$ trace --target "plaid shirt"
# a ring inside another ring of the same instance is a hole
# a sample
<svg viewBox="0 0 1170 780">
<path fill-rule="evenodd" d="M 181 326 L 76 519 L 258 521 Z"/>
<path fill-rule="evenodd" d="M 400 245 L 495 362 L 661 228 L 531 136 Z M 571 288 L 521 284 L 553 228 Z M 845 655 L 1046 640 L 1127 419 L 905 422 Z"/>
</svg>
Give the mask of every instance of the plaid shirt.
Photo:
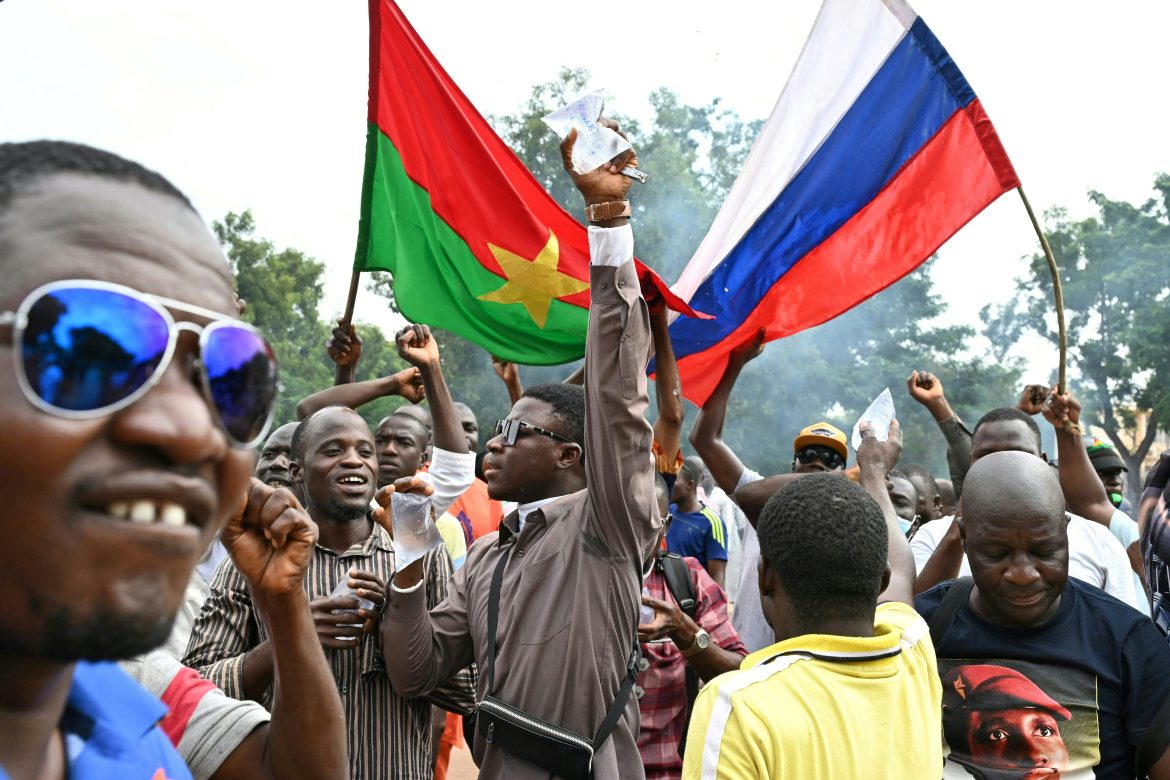
<svg viewBox="0 0 1170 780">
<path fill-rule="evenodd" d="M 641 644 L 642 654 L 650 666 L 639 674 L 638 685 L 644 691 L 639 700 L 641 723 L 638 745 L 646 770 L 647 778 L 681 778 L 682 762 L 678 750 L 687 720 L 686 672 L 687 660 L 671 640 L 659 643 Z M 713 643 L 730 652 L 747 656 L 747 651 L 728 618 L 726 594 L 711 578 L 695 558 L 683 557 L 694 583 L 697 603 L 694 619 L 699 626 L 708 632 Z M 663 575 L 655 568 L 645 580 L 645 586 L 652 598 L 673 601 Z"/>
</svg>

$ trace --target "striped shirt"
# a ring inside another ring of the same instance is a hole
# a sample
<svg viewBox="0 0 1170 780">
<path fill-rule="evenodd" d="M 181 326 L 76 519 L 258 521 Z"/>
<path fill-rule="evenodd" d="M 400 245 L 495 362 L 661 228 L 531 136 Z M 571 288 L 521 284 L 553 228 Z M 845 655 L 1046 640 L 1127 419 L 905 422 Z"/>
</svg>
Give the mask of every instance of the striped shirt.
<svg viewBox="0 0 1170 780">
<path fill-rule="evenodd" d="M 354 780 L 420 780 L 433 777 L 431 750 L 431 704 L 464 714 L 474 707 L 475 667 L 462 670 L 428 696 L 409 700 L 398 696 L 387 677 L 379 632 L 363 636 L 355 650 L 326 650 L 326 655 L 337 683 L 346 718 L 351 775 Z M 246 653 L 266 640 L 266 632 L 253 605 L 245 579 L 228 558 L 219 566 L 211 585 L 211 592 L 193 628 L 184 663 L 195 668 L 233 698 L 244 699 L 242 675 Z M 351 568 L 371 572 L 386 583 L 394 573 L 394 555 L 390 538 L 376 523 L 369 538 L 340 554 L 316 544 L 304 581 L 309 599 L 326 597 Z M 425 566 L 429 608 L 444 600 L 453 567 L 445 548 L 428 553 Z M 263 703 L 270 705 L 271 690 Z"/>
</svg>

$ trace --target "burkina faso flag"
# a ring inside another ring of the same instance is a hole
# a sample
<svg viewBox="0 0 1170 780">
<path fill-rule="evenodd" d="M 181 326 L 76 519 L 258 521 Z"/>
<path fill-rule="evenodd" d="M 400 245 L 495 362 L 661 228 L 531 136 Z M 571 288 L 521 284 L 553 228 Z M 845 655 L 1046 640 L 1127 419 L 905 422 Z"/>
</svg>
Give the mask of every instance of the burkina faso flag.
<svg viewBox="0 0 1170 780">
<path fill-rule="evenodd" d="M 560 364 L 583 356 L 589 298 L 587 229 L 559 206 L 495 132 L 437 62 L 392 0 L 370 0 L 370 77 L 366 161 L 355 271 L 385 270 L 393 273 L 396 304 L 406 318 L 451 330 L 504 359 L 532 365 Z M 665 294 L 672 309 L 690 311 L 655 274 L 640 266 L 644 288 L 652 284 Z"/>
</svg>

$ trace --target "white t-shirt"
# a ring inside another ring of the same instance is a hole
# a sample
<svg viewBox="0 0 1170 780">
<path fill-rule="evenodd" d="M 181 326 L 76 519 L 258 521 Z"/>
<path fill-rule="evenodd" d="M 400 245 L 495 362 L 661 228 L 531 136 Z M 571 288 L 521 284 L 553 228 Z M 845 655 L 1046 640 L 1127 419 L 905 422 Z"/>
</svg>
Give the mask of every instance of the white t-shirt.
<svg viewBox="0 0 1170 780">
<path fill-rule="evenodd" d="M 1101 589 L 1145 614 L 1149 613 L 1141 587 L 1135 591 L 1135 579 L 1125 550 L 1109 530 L 1099 524 L 1071 513 L 1068 528 L 1069 556 L 1069 575 Z M 921 526 L 910 542 L 917 572 L 921 572 L 954 521 L 952 516 L 929 522 Z M 967 558 L 964 553 L 958 573 L 959 577 L 970 576 L 971 572 Z"/>
<path fill-rule="evenodd" d="M 776 643 L 775 634 L 765 619 L 761 602 L 758 581 L 758 563 L 760 555 L 759 539 L 754 527 L 750 523 L 745 527 L 738 581 L 735 586 L 735 594 L 733 600 L 736 605 L 732 615 L 732 624 L 749 653 L 759 650 Z M 735 489 L 762 479 L 761 475 L 749 469 L 745 469 Z"/>
</svg>

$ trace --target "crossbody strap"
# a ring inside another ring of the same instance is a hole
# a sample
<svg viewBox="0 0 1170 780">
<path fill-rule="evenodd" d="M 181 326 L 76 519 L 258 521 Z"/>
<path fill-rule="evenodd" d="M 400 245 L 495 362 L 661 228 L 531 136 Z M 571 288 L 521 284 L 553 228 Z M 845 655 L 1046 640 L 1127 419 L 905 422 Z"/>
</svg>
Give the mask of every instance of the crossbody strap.
<svg viewBox="0 0 1170 780">
<path fill-rule="evenodd" d="M 493 572 L 489 589 L 488 608 L 488 652 L 486 693 L 491 696 L 494 686 L 494 668 L 497 650 L 497 638 L 498 614 L 503 575 L 515 542 L 507 543 L 504 553 Z M 593 740 L 593 746 L 595 750 L 602 745 L 616 726 L 622 715 L 637 677 L 637 661 L 639 654 L 639 646 L 635 638 L 632 651 L 628 659 L 625 677 L 614 701 Z"/>
<path fill-rule="evenodd" d="M 636 640 L 627 664 L 627 673 L 615 698 L 593 740 L 594 751 L 599 749 L 604 743 L 616 726 L 622 715 L 637 677 L 637 660 L 639 656 L 639 646 Z"/>
<path fill-rule="evenodd" d="M 956 579 L 943 597 L 928 622 L 929 631 L 934 648 L 937 653 L 945 636 L 963 603 L 968 600 L 974 587 L 973 578 L 968 576 Z"/>
<path fill-rule="evenodd" d="M 493 573 L 489 589 L 488 612 L 488 649 L 486 694 L 492 695 L 494 676 L 494 668 L 497 650 L 497 640 L 496 636 L 498 620 L 498 611 L 504 571 L 515 543 L 514 539 L 506 545 L 503 553 Z"/>
</svg>

